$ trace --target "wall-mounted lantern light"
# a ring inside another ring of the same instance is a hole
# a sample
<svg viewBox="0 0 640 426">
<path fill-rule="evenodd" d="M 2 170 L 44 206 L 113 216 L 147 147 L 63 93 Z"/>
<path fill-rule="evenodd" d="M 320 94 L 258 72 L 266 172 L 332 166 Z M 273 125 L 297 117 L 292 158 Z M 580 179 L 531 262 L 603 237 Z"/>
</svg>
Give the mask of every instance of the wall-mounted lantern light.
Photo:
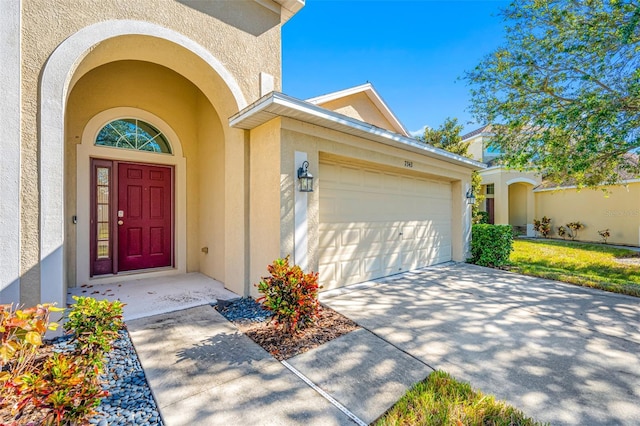
<svg viewBox="0 0 640 426">
<path fill-rule="evenodd" d="M 473 188 L 469 188 L 466 194 L 467 202 L 470 205 L 474 205 L 476 200 L 475 193 L 474 195 Z"/>
<path fill-rule="evenodd" d="M 313 175 L 308 172 L 309 161 L 304 161 L 301 167 L 298 168 L 297 176 L 299 180 L 300 186 L 299 188 L 300 192 L 313 192 Z"/>
</svg>

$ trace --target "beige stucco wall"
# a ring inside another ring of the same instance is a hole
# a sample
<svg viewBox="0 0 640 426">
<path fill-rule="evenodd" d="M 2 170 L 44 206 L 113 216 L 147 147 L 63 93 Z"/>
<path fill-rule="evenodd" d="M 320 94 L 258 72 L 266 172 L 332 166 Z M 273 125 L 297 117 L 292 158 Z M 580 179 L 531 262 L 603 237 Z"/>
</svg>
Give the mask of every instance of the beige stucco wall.
<svg viewBox="0 0 640 426">
<path fill-rule="evenodd" d="M 467 151 L 469 157 L 477 161 L 482 162 L 483 160 L 483 151 L 484 149 L 483 138 L 480 134 L 476 136 L 471 138 L 470 144 Z"/>
<path fill-rule="evenodd" d="M 339 113 L 394 132 L 398 132 L 373 103 L 365 93 L 361 92 L 320 104 L 322 107 Z"/>
<path fill-rule="evenodd" d="M 198 149 L 196 158 L 187 158 L 187 170 L 197 168 L 199 192 L 196 198 L 199 229 L 188 229 L 188 236 L 197 241 L 196 247 L 190 246 L 191 250 L 196 250 L 199 257 L 199 272 L 225 283 L 225 260 L 225 186 L 225 148 L 223 128 L 221 120 L 207 99 L 199 92 L 197 100 L 197 113 Z M 187 181 L 188 195 L 194 192 Z M 208 253 L 202 251 L 206 246 Z"/>
<path fill-rule="evenodd" d="M 515 183 L 509 186 L 509 224 L 515 226 L 525 226 L 532 221 L 533 218 L 527 216 L 528 208 L 528 192 L 533 191 L 533 186 L 531 185 L 520 183 Z"/>
<path fill-rule="evenodd" d="M 585 229 L 579 231 L 578 239 L 585 241 L 601 241 L 598 230 L 610 229 L 609 243 L 640 246 L 640 181 L 624 187 L 620 186 L 607 188 L 609 192 L 608 194 L 599 189 L 584 189 L 580 191 L 576 189 L 568 189 L 539 191 L 535 193 L 536 209 L 536 217 L 546 216 L 552 219 L 553 236 L 557 236 L 557 227 L 569 222 L 580 221 L 585 225 Z"/>
<path fill-rule="evenodd" d="M 263 276 L 267 275 L 267 266 L 274 260 L 283 255 L 280 250 L 281 208 L 281 186 L 282 182 L 280 150 L 281 146 L 280 135 L 280 119 L 275 119 L 256 128 L 251 131 L 250 150 L 250 220 L 249 224 L 250 234 L 250 283 L 257 284 Z M 249 289 L 252 295 L 258 294 L 256 288 L 252 284 Z"/>
<path fill-rule="evenodd" d="M 452 183 L 453 259 L 459 261 L 465 260 L 467 250 L 466 241 L 470 221 L 469 210 L 463 201 L 465 189 L 470 186 L 471 169 L 430 158 L 411 152 L 288 118 L 279 118 L 271 121 L 251 131 L 251 228 L 251 282 L 256 283 L 266 272 L 266 267 L 275 257 L 293 254 L 295 250 L 294 232 L 294 195 L 297 190 L 294 159 L 296 151 L 307 153 L 309 170 L 315 177 L 314 193 L 308 193 L 308 270 L 318 271 L 318 253 L 319 195 L 322 190 L 322 177 L 319 173 L 319 160 L 346 159 L 352 164 L 374 165 L 376 169 L 441 179 Z M 273 187 L 276 177 L 274 169 L 278 172 L 278 195 Z M 405 161 L 413 162 L 413 169 L 405 168 Z M 255 170 L 260 170 L 260 177 L 254 177 Z M 282 147 L 278 151 L 278 138 Z M 274 228 L 280 231 L 275 235 Z"/>
<path fill-rule="evenodd" d="M 493 167 L 480 171 L 483 185 L 494 184 L 494 218 L 495 224 L 515 224 L 510 222 L 510 185 L 517 184 L 521 184 L 525 185 L 527 194 L 526 199 L 527 224 L 532 224 L 534 213 L 534 209 L 533 188 L 541 182 L 540 177 L 532 173 L 513 171 L 498 167 Z M 518 211 L 515 217 L 522 214 L 522 207 L 517 207 Z M 525 198 L 519 196 L 521 192 L 517 192 L 516 196 L 520 201 Z"/>
<path fill-rule="evenodd" d="M 38 96 L 43 67 L 54 51 L 62 42 L 92 24 L 112 20 L 134 20 L 145 21 L 176 32 L 196 42 L 223 64 L 249 102 L 259 97 L 259 73 L 264 72 L 275 76 L 275 89 L 281 88 L 280 16 L 252 0 L 235 0 L 232 8 L 227 1 L 192 2 L 190 7 L 179 1 L 167 0 L 132 1 L 116 0 L 105 0 L 98 3 L 92 0 L 22 0 L 21 29 L 22 46 L 21 59 L 22 97 L 21 150 L 21 250 L 20 255 L 21 301 L 28 305 L 39 302 L 40 220 L 40 184 L 39 167 L 40 156 L 38 146 L 40 139 L 38 117 L 40 106 Z M 83 63 L 76 64 L 79 68 L 66 70 L 71 86 L 92 69 L 112 60 L 141 59 L 166 65 L 189 77 L 201 90 L 223 117 L 222 126 L 227 133 L 226 118 L 236 111 L 235 102 L 219 77 L 201 61 L 181 47 L 157 38 L 136 36 L 113 39 L 97 45 Z M 242 131 L 232 130 L 227 134 L 226 141 L 240 141 L 240 158 L 226 158 L 237 153 L 225 152 L 225 165 L 240 163 L 230 180 L 225 181 L 245 189 L 246 162 Z M 244 254 L 245 246 L 244 219 L 244 201 L 242 188 L 240 200 L 233 203 L 231 208 L 241 215 L 241 230 L 225 231 L 226 243 L 234 254 Z M 225 270 L 233 271 L 234 280 L 245 281 L 246 274 L 242 265 L 238 266 L 225 259 Z M 190 267 L 197 267 L 199 246 L 190 244 Z M 79 118 L 73 130 L 69 130 L 67 139 L 76 137 L 79 124 L 84 118 Z M 226 218 L 226 226 L 238 224 L 231 219 Z M 190 222 L 190 232 L 199 225 Z M 70 255 L 69 249 L 65 248 L 66 256 Z M 67 276 L 71 265 L 67 263 Z"/>
</svg>

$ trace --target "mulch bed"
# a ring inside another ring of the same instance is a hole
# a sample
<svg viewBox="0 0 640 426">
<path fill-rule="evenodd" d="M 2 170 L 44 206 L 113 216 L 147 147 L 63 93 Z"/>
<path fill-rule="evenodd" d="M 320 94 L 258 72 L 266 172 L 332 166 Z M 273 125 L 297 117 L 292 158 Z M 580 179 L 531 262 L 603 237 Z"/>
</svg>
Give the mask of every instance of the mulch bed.
<svg viewBox="0 0 640 426">
<path fill-rule="evenodd" d="M 264 322 L 233 321 L 240 331 L 244 333 L 278 360 L 285 360 L 317 347 L 325 343 L 359 328 L 357 324 L 339 313 L 321 304 L 319 318 L 314 325 L 306 327 L 293 336 L 288 335 L 276 327 L 274 323 Z"/>
</svg>

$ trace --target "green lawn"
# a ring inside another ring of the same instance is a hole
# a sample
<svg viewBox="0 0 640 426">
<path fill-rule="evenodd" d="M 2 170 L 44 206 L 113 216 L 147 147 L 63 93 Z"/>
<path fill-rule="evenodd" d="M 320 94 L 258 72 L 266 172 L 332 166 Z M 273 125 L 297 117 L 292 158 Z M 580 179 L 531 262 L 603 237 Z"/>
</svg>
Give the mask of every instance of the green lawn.
<svg viewBox="0 0 640 426">
<path fill-rule="evenodd" d="M 526 417 L 523 413 L 501 401 L 496 401 L 494 397 L 485 395 L 478 391 L 473 390 L 468 383 L 458 382 L 446 373 L 439 371 L 435 371 L 425 380 L 416 384 L 380 419 L 376 422 L 376 426 L 405 425 L 432 425 L 497 426 L 501 425 L 508 426 L 541 425 L 531 419 Z"/>
<path fill-rule="evenodd" d="M 516 239 L 514 243 L 514 250 L 511 255 L 509 270 L 518 273 L 540 277 L 640 297 L 640 265 L 623 264 L 616 262 L 616 258 L 639 257 L 640 253 L 625 249 L 613 248 L 598 244 L 593 244 L 564 241 L 542 240 L 522 240 Z"/>
</svg>

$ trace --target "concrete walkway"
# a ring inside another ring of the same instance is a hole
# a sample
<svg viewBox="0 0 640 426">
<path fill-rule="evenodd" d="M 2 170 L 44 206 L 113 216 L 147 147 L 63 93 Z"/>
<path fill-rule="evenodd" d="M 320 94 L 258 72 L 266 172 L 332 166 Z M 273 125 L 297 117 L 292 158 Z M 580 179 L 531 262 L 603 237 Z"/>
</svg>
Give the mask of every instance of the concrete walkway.
<svg viewBox="0 0 640 426">
<path fill-rule="evenodd" d="M 288 364 L 366 424 L 375 420 L 397 401 L 412 384 L 426 377 L 433 367 L 448 372 L 482 390 L 506 400 L 538 420 L 567 425 L 640 425 L 640 299 L 463 264 L 449 264 L 320 295 L 322 301 L 365 327 L 289 360 Z M 164 421 L 168 426 L 199 424 L 286 424 L 331 425 L 354 424 L 353 420 L 241 333 L 209 305 L 126 322 Z"/>
<path fill-rule="evenodd" d="M 323 302 L 354 320 L 359 324 L 435 368 L 444 370 L 486 392 L 508 401 L 538 420 L 567 425 L 639 425 L 640 419 L 640 299 L 466 264 L 448 264 L 398 276 L 385 281 L 322 295 Z"/>
<path fill-rule="evenodd" d="M 243 334 L 209 305 L 128 322 L 129 331 L 162 416 L 167 426 L 182 425 L 301 425 L 354 425 L 353 421 L 291 371 Z M 396 402 L 412 384 L 426 377 L 431 371 L 427 366 L 365 330 L 358 330 L 299 356 L 289 359 L 288 363 L 361 419 L 366 424 L 372 422 Z"/>
</svg>

